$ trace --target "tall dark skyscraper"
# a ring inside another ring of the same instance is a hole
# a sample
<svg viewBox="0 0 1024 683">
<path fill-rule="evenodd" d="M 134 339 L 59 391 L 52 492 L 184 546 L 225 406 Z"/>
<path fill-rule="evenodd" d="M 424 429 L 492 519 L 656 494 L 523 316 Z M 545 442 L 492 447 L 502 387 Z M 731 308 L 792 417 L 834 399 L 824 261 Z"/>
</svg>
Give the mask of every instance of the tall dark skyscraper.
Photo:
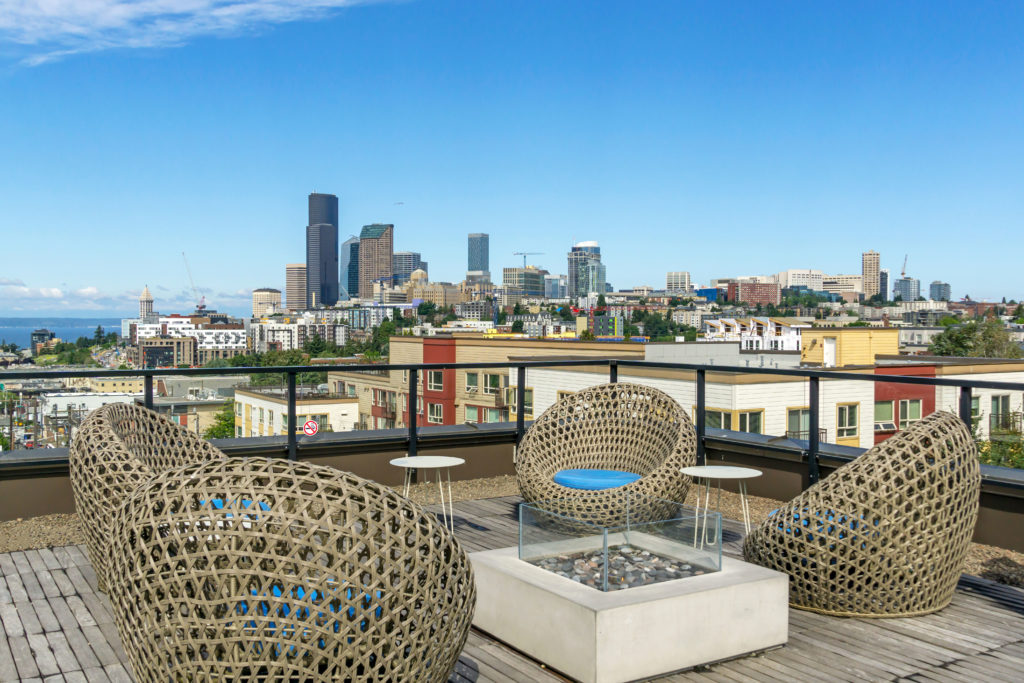
<svg viewBox="0 0 1024 683">
<path fill-rule="evenodd" d="M 306 229 L 306 258 L 308 303 L 309 307 L 333 306 L 337 303 L 339 296 L 338 200 L 335 195 L 327 194 L 313 193 L 309 195 L 309 222 Z"/>
<path fill-rule="evenodd" d="M 489 235 L 485 233 L 472 233 L 468 235 L 468 271 L 489 271 Z"/>
</svg>

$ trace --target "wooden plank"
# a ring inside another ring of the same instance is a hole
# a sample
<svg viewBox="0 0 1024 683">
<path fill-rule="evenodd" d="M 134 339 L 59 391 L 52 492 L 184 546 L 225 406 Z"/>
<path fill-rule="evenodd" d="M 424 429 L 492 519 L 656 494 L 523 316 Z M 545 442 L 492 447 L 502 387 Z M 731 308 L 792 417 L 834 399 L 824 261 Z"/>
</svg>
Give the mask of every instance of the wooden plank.
<svg viewBox="0 0 1024 683">
<path fill-rule="evenodd" d="M 45 677 L 59 674 L 61 670 L 56 659 L 56 655 L 52 650 L 48 642 L 47 637 L 41 634 L 27 635 L 27 638 L 35 663 L 39 670 L 40 675 Z"/>
<path fill-rule="evenodd" d="M 81 670 L 82 668 L 68 642 L 64 632 L 56 632 L 52 633 L 47 633 L 45 636 L 57 661 L 61 671 L 70 671 Z"/>
</svg>

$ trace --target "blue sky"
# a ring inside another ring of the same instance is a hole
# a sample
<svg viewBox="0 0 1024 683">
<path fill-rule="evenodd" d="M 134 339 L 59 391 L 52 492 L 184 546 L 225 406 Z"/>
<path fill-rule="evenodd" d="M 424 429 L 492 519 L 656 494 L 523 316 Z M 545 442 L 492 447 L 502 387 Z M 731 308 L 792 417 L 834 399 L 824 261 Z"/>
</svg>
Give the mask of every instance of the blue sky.
<svg viewBox="0 0 1024 683">
<path fill-rule="evenodd" d="M 303 260 L 306 195 L 313 190 L 337 193 L 341 203 L 342 239 L 372 221 L 396 224 L 396 249 L 422 251 L 434 279 L 458 281 L 466 268 L 466 233 L 490 232 L 492 272 L 522 261 L 513 251 L 545 252 L 530 261 L 562 273 L 573 240 L 599 240 L 613 286 L 662 285 L 667 270 L 689 270 L 696 280 L 810 267 L 838 273 L 859 272 L 861 251 L 880 250 L 883 266 L 898 273 L 906 253 L 911 276 L 950 281 L 955 296 L 1024 298 L 1020 268 L 1024 195 L 1024 5 L 1017 3 L 659 2 L 440 0 L 373 2 L 274 0 L 0 0 L 0 315 L 131 313 L 142 285 L 149 284 L 163 313 L 191 305 L 181 252 L 186 250 L 196 282 L 219 309 L 244 313 L 251 288 L 284 285 L 284 264 Z"/>
</svg>

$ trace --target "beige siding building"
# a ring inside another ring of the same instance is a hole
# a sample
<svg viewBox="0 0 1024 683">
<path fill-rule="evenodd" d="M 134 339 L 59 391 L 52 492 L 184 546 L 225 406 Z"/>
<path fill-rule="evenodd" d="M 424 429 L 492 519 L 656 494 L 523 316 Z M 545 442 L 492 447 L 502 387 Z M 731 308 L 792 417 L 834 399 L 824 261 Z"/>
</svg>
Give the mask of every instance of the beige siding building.
<svg viewBox="0 0 1024 683">
<path fill-rule="evenodd" d="M 303 310 L 307 308 L 307 284 L 306 265 L 303 263 L 293 264 L 286 264 L 286 300 L 287 308 L 293 311 Z"/>
</svg>

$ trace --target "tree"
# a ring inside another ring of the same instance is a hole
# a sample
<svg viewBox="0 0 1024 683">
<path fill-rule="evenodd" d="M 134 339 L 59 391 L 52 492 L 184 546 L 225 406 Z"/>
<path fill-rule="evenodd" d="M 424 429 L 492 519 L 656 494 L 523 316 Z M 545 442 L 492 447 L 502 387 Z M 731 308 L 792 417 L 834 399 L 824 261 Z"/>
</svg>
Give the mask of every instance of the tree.
<svg viewBox="0 0 1024 683">
<path fill-rule="evenodd" d="M 521 315 L 525 313 L 524 309 L 522 307 L 519 302 L 515 302 L 513 309 L 513 315 Z"/>
<path fill-rule="evenodd" d="M 1002 358 L 1019 358 L 1023 355 L 1019 346 L 1014 342 L 1005 326 L 998 320 L 991 319 L 980 323 L 974 321 L 961 325 L 952 325 L 935 337 L 929 347 L 930 354 L 942 356 Z"/>
<path fill-rule="evenodd" d="M 503 325 L 507 323 L 507 319 L 508 315 L 504 310 L 499 310 L 497 318 L 497 325 Z"/>
<path fill-rule="evenodd" d="M 323 353 L 327 350 L 327 342 L 318 335 L 314 334 L 311 338 L 307 339 L 303 346 L 303 350 L 310 354 L 311 356 L 316 357 Z"/>
<path fill-rule="evenodd" d="M 421 302 L 417 308 L 417 313 L 422 316 L 433 316 L 437 311 L 436 303 L 430 302 Z"/>
<path fill-rule="evenodd" d="M 235 436 L 235 417 L 233 399 L 228 399 L 223 406 L 214 416 L 214 422 L 204 431 L 204 438 L 208 439 L 217 438 L 231 438 Z"/>
<path fill-rule="evenodd" d="M 104 339 L 104 331 L 102 327 L 98 325 L 94 333 L 94 341 L 97 345 L 103 343 Z"/>
<path fill-rule="evenodd" d="M 511 328 L 511 332 L 516 333 L 522 333 L 524 329 L 524 324 L 522 320 L 518 320 L 513 322 Z"/>
<path fill-rule="evenodd" d="M 595 314 L 603 314 L 607 306 L 605 295 L 602 292 L 597 299 L 596 306 L 598 310 Z"/>
<path fill-rule="evenodd" d="M 581 341 L 594 341 L 596 338 L 592 331 L 588 329 L 585 329 L 577 335 L 578 339 Z"/>
</svg>

